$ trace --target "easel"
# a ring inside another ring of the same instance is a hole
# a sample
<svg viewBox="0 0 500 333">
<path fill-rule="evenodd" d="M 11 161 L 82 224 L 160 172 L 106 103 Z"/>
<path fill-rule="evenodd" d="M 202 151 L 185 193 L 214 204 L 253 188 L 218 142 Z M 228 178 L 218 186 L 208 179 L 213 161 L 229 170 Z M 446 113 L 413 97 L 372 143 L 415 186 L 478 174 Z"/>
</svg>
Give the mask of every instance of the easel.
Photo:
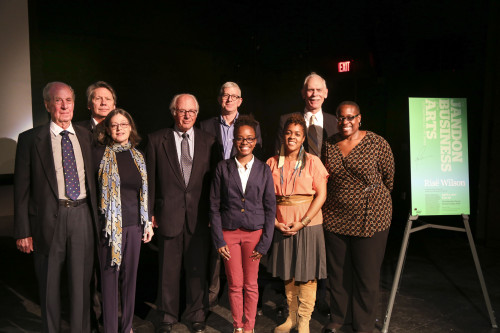
<svg viewBox="0 0 500 333">
<path fill-rule="evenodd" d="M 414 216 L 410 215 L 408 219 L 404 234 L 402 245 L 394 278 L 383 328 L 381 333 L 387 333 L 396 295 L 399 285 L 406 254 L 410 234 L 424 229 L 431 228 L 441 229 L 462 232 L 466 232 L 471 250 L 481 287 L 491 322 L 492 328 L 498 328 L 487 290 L 474 243 L 469 224 L 469 216 L 462 214 L 464 228 L 453 227 L 426 223 L 420 226 L 412 228 L 413 222 L 418 220 L 418 215 Z"/>
</svg>

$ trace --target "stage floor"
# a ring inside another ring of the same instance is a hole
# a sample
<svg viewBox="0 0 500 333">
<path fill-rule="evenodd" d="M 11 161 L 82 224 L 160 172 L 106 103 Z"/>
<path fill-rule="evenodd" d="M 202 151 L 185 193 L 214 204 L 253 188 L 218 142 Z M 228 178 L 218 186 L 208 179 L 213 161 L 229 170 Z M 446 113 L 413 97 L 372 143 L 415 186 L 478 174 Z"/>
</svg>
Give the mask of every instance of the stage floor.
<svg viewBox="0 0 500 333">
<path fill-rule="evenodd" d="M 396 298 L 389 329 L 392 333 L 413 332 L 436 333 L 440 332 L 473 333 L 491 333 L 500 331 L 492 328 L 465 234 L 438 230 L 429 230 L 416 233 L 411 237 L 399 291 Z M 2 269 L 0 273 L 0 332 L 40 332 L 40 310 L 32 258 L 17 251 L 12 238 L 3 235 L 0 239 L 0 254 Z M 143 246 L 137 287 L 136 314 L 133 325 L 139 333 L 153 332 L 158 319 L 154 306 L 156 295 L 157 273 L 157 255 L 152 246 Z M 391 231 L 381 275 L 381 289 L 375 333 L 381 330 L 385 315 L 400 249 L 403 229 Z M 279 291 L 282 282 L 266 279 L 263 296 L 262 314 L 256 318 L 256 332 L 272 332 L 273 328 L 284 320 L 278 310 L 285 300 Z M 476 244 L 493 310 L 500 311 L 500 245 L 487 247 Z M 227 288 L 224 288 L 219 304 L 213 308 L 207 319 L 207 332 L 232 332 L 232 324 L 227 295 Z M 328 319 L 327 314 L 319 308 L 315 310 L 310 326 L 312 332 L 319 332 Z M 189 332 L 189 327 L 180 322 L 174 328 L 174 332 Z M 346 333 L 352 332 L 351 327 L 345 326 L 340 331 Z M 66 320 L 62 325 L 67 328 Z"/>
</svg>

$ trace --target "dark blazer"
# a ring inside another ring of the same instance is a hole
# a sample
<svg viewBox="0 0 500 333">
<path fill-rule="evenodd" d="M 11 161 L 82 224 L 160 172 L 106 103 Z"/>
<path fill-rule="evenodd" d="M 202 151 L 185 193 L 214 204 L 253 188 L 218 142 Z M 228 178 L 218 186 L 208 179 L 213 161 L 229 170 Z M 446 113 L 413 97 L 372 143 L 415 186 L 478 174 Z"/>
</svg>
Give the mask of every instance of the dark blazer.
<svg viewBox="0 0 500 333">
<path fill-rule="evenodd" d="M 327 140 L 331 136 L 337 133 L 338 131 L 337 123 L 337 119 L 335 115 L 330 114 L 323 111 L 323 142 Z M 279 151 L 281 143 L 281 137 L 286 120 L 293 114 L 299 114 L 303 115 L 303 112 L 295 112 L 293 113 L 285 114 L 280 117 L 279 126 L 275 143 L 275 150 L 279 155 Z M 307 140 L 304 141 L 304 146 L 307 152 L 309 152 L 308 147 Z"/>
<path fill-rule="evenodd" d="M 234 230 L 240 228 L 251 230 L 257 230 L 264 229 L 262 236 L 255 250 L 262 254 L 266 254 L 270 246 L 273 236 L 276 213 L 276 202 L 273 179 L 269 166 L 256 158 L 251 169 L 245 192 L 243 192 L 241 181 L 234 158 L 219 162 L 212 183 L 210 195 L 210 218 L 213 242 L 217 249 L 226 245 L 223 238 L 222 229 Z"/>
<path fill-rule="evenodd" d="M 58 190 L 50 132 L 50 123 L 23 132 L 19 136 L 16 154 L 14 182 L 14 207 L 15 211 L 14 236 L 17 240 L 32 236 L 35 250 L 48 255 L 52 241 L 59 211 Z M 74 129 L 82 151 L 85 169 L 86 190 L 91 209 L 95 232 L 97 236 L 97 214 L 96 191 L 91 151 L 91 141 L 90 132 L 80 126 L 74 125 Z"/>
<path fill-rule="evenodd" d="M 220 115 L 215 117 L 205 120 L 200 123 L 200 128 L 204 131 L 216 137 L 218 149 L 217 150 L 217 157 L 218 161 L 223 160 L 224 158 L 224 151 L 223 147 L 222 136 L 220 126 Z M 261 135 L 260 124 L 256 127 L 256 135 L 257 141 L 256 145 L 254 149 L 254 155 L 259 156 L 262 152 L 262 139 Z M 231 157 L 235 156 L 237 152 L 235 146 L 234 148 L 234 144 L 231 151 Z"/>
<path fill-rule="evenodd" d="M 94 132 L 94 130 L 96 127 L 92 118 L 90 120 L 86 120 L 75 122 L 74 121 L 73 125 L 77 125 L 85 128 L 91 132 Z"/>
<path fill-rule="evenodd" d="M 146 162 L 147 166 L 150 215 L 155 217 L 160 235 L 167 237 L 173 237 L 182 233 L 185 221 L 191 234 L 198 228 L 208 228 L 208 200 L 210 184 L 211 155 L 215 140 L 213 136 L 199 129 L 194 128 L 194 152 L 192 169 L 189 183 L 186 187 L 180 166 L 175 143 L 174 132 L 172 128 L 160 130 L 149 135 L 146 150 Z"/>
</svg>

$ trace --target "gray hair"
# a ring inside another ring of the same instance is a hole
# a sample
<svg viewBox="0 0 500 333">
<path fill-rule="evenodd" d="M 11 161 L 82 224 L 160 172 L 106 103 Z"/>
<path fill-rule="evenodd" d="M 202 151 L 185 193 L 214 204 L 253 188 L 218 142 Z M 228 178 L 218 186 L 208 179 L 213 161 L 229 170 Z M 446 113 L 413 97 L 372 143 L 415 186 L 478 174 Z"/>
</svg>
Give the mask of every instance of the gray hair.
<svg viewBox="0 0 500 333">
<path fill-rule="evenodd" d="M 237 89 L 238 89 L 240 97 L 241 97 L 241 90 L 237 83 L 228 81 L 221 86 L 219 94 L 221 97 L 224 93 L 224 89 L 228 88 L 232 88 L 233 87 Z"/>
<path fill-rule="evenodd" d="M 305 91 L 308 81 L 314 77 L 316 77 L 322 80 L 323 84 L 325 89 L 327 89 L 326 82 L 326 80 L 316 73 L 314 72 L 312 72 L 305 78 L 302 90 Z"/>
<path fill-rule="evenodd" d="M 183 93 L 182 94 L 178 94 L 174 96 L 170 104 L 169 109 L 170 110 L 172 115 L 175 116 L 176 114 L 177 102 L 179 98 L 183 96 L 187 96 L 191 97 L 195 101 L 197 114 L 198 114 L 199 110 L 199 105 L 197 100 L 195 96 L 191 94 Z"/>
<path fill-rule="evenodd" d="M 50 91 L 53 86 L 56 85 L 61 85 L 65 86 L 71 90 L 73 96 L 73 100 L 75 100 L 75 94 L 73 88 L 64 82 L 54 81 L 52 82 L 47 83 L 43 90 L 43 98 L 46 102 L 50 101 L 52 96 L 50 95 Z"/>
</svg>

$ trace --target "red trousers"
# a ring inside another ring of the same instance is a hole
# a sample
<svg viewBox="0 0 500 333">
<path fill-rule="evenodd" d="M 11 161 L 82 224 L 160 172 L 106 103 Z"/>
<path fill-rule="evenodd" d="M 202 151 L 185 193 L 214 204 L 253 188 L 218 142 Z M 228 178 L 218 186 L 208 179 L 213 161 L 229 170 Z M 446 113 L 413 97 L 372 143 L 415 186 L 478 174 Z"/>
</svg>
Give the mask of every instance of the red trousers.
<svg viewBox="0 0 500 333">
<path fill-rule="evenodd" d="M 223 237 L 229 249 L 231 259 L 224 261 L 226 274 L 228 281 L 228 293 L 233 319 L 233 326 L 236 328 L 243 328 L 251 331 L 254 327 L 259 293 L 257 280 L 260 260 L 252 260 L 251 256 L 253 251 L 260 240 L 262 234 L 262 230 L 258 230 L 254 231 L 242 229 L 234 230 L 223 230 Z"/>
</svg>

